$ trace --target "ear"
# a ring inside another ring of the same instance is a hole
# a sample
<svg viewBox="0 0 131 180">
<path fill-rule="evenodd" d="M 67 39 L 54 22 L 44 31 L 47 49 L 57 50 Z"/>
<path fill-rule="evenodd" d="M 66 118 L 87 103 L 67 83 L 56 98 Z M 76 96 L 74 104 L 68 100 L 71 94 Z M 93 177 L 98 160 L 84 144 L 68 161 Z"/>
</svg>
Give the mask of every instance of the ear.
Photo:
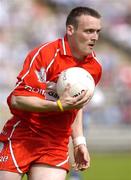
<svg viewBox="0 0 131 180">
<path fill-rule="evenodd" d="M 66 31 L 67 35 L 71 35 L 70 36 L 74 33 L 74 26 L 73 25 L 69 25 L 66 27 Z"/>
</svg>

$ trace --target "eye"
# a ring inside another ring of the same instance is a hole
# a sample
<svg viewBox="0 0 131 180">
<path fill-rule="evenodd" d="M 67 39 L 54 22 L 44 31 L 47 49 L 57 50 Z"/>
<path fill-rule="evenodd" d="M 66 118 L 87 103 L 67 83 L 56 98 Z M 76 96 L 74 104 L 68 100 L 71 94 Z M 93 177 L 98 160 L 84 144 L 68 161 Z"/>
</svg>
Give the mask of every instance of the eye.
<svg viewBox="0 0 131 180">
<path fill-rule="evenodd" d="M 101 32 L 101 29 L 100 29 L 96 31 L 98 34 Z"/>
<path fill-rule="evenodd" d="M 88 29 L 84 30 L 85 33 L 90 34 L 96 33 L 99 34 L 101 30 L 102 29 L 95 30 L 97 29 Z"/>
<path fill-rule="evenodd" d="M 93 29 L 86 29 L 84 32 L 88 33 L 86 34 L 91 34 L 95 32 L 95 30 Z"/>
</svg>

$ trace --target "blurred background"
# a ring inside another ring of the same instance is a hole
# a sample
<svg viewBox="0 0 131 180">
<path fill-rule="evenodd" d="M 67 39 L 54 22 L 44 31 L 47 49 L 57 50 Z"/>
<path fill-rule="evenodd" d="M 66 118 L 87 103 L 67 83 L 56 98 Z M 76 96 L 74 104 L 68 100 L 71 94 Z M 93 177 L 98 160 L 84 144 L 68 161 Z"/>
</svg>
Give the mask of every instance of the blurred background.
<svg viewBox="0 0 131 180">
<path fill-rule="evenodd" d="M 127 180 L 131 179 L 131 57 L 131 0 L 125 0 L 55 0 L 0 0 L 0 125 L 1 129 L 11 115 L 7 106 L 6 99 L 9 94 L 14 87 L 16 82 L 16 77 L 21 68 L 28 51 L 37 46 L 46 42 L 51 41 L 63 36 L 65 33 L 65 25 L 66 17 L 70 10 L 76 6 L 89 6 L 98 10 L 102 14 L 103 28 L 100 38 L 95 50 L 98 58 L 103 67 L 103 73 L 101 81 L 97 87 L 93 98 L 84 111 L 84 132 L 87 139 L 87 143 L 92 159 L 91 167 L 88 171 L 79 174 L 72 171 L 70 176 L 70 180 L 84 179 L 93 180 Z"/>
</svg>

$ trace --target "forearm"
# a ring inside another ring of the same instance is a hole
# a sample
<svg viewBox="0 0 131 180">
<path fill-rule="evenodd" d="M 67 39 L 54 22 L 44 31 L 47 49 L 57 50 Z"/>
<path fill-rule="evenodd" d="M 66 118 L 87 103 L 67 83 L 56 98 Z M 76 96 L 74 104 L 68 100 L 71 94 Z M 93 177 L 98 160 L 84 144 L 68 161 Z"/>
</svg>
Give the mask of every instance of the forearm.
<svg viewBox="0 0 131 180">
<path fill-rule="evenodd" d="M 11 100 L 11 104 L 13 108 L 20 109 L 26 111 L 39 112 L 54 111 L 59 111 L 59 109 L 56 102 L 52 101 L 48 101 L 48 100 L 41 99 L 37 97 L 31 96 L 33 97 L 23 96 L 12 96 Z"/>
<path fill-rule="evenodd" d="M 82 119 L 83 121 L 82 114 L 82 109 L 80 110 L 79 111 L 74 122 L 72 126 L 72 140 L 74 147 L 76 147 L 83 144 L 84 145 L 86 145 L 86 138 L 84 137 L 83 130 L 83 124 Z"/>
<path fill-rule="evenodd" d="M 82 116 L 82 110 L 81 108 L 78 112 L 78 113 L 74 122 L 72 126 L 72 139 L 73 139 L 79 136 L 83 136 L 83 129 Z"/>
<path fill-rule="evenodd" d="M 54 101 L 51 101 L 47 100 L 32 96 L 13 96 L 12 94 L 11 104 L 13 108 L 20 109 L 26 111 L 38 112 L 55 111 L 64 111 L 69 110 L 78 109 L 82 108 L 85 103 L 87 98 L 86 99 L 86 94 L 84 92 L 80 94 L 80 95 L 76 97 L 71 97 L 69 94 L 69 90 L 71 89 L 67 88 L 69 89 L 65 89 L 65 91 L 61 97 L 59 99 L 59 103 Z M 81 126 L 80 125 L 80 121 L 76 119 L 76 125 L 75 125 L 74 126 L 73 130 L 74 132 L 73 134 L 75 135 L 75 128 L 77 131 L 77 126 Z M 79 124 L 77 125 L 77 122 Z M 77 115 L 80 116 L 82 115 Z M 76 128 L 75 127 L 76 126 Z"/>
</svg>

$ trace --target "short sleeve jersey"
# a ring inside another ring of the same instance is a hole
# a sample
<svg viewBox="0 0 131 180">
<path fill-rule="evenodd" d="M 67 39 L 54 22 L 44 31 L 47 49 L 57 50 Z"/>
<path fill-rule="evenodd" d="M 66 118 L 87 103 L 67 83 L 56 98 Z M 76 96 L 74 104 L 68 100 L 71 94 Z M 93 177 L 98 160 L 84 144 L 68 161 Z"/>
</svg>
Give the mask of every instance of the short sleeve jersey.
<svg viewBox="0 0 131 180">
<path fill-rule="evenodd" d="M 77 110 L 73 110 L 62 112 L 40 112 L 42 113 L 30 112 L 24 111 L 12 108 L 10 101 L 12 95 L 19 96 L 34 96 L 39 98 L 48 100 L 55 101 L 59 98 L 56 92 L 56 84 L 59 74 L 64 70 L 70 67 L 81 67 L 88 71 L 94 79 L 96 85 L 99 81 L 101 76 L 102 69 L 93 52 L 86 57 L 83 61 L 79 61 L 74 58 L 71 52 L 68 41 L 66 36 L 61 39 L 57 39 L 56 41 L 44 44 L 36 48 L 29 53 L 26 58 L 24 63 L 23 68 L 17 78 L 18 80 L 15 88 L 9 96 L 7 100 L 9 106 L 12 114 L 19 119 L 27 121 L 29 127 L 35 131 L 39 131 L 42 135 L 42 130 L 47 129 L 52 129 L 58 130 L 58 132 L 62 134 L 64 131 L 68 136 L 71 132 L 71 126 L 77 114 Z"/>
</svg>

